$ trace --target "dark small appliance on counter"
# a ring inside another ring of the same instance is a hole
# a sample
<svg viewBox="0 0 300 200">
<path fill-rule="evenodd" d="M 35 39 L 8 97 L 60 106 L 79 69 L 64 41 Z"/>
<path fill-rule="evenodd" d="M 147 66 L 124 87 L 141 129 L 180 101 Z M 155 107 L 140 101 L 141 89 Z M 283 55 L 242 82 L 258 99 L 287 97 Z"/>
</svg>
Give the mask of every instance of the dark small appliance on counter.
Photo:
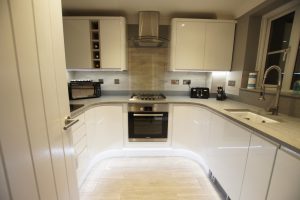
<svg viewBox="0 0 300 200">
<path fill-rule="evenodd" d="M 209 88 L 201 87 L 194 87 L 196 88 L 191 88 L 190 97 L 193 98 L 197 98 L 208 99 L 210 97 Z"/>
<path fill-rule="evenodd" d="M 227 97 L 223 88 L 224 87 L 219 86 L 217 90 L 217 94 L 216 99 L 222 101 L 226 99 Z"/>
<path fill-rule="evenodd" d="M 72 100 L 79 99 L 96 98 L 101 96 L 101 83 L 99 82 L 95 82 L 91 80 L 72 80 L 68 85 L 69 99 Z"/>
</svg>

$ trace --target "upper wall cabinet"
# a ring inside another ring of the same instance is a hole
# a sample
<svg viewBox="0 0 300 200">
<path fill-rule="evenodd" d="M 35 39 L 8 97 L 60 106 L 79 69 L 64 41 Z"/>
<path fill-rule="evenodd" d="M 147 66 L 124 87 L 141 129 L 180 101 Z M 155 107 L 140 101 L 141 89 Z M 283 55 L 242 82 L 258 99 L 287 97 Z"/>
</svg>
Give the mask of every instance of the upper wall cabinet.
<svg viewBox="0 0 300 200">
<path fill-rule="evenodd" d="M 179 70 L 184 71 L 227 71 L 231 69 L 232 58 L 235 27 L 235 21 L 229 20 L 215 20 L 193 19 L 182 19 L 176 18 L 172 20 L 171 27 L 171 53 L 170 70 L 173 71 Z"/>
<path fill-rule="evenodd" d="M 127 65 L 126 46 L 126 22 L 124 17 L 64 17 L 64 36 L 65 40 L 66 62 L 68 69 L 93 69 L 116 70 L 126 70 Z"/>
</svg>

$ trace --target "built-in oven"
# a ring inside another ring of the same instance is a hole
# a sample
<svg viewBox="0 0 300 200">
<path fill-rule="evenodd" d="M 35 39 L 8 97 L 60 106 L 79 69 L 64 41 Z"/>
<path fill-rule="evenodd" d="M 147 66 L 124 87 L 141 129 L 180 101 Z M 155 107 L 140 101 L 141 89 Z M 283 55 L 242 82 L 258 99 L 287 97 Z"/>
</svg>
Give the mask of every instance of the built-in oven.
<svg viewBox="0 0 300 200">
<path fill-rule="evenodd" d="M 128 105 L 128 124 L 129 142 L 163 142 L 167 141 L 168 133 L 168 104 L 155 104 L 136 103 Z"/>
</svg>

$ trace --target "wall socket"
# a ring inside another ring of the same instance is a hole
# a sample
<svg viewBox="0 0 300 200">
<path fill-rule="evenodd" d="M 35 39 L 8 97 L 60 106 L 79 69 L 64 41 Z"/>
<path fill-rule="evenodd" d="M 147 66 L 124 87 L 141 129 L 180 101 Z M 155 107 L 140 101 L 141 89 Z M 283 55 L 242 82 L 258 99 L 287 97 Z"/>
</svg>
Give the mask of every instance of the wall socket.
<svg viewBox="0 0 300 200">
<path fill-rule="evenodd" d="M 236 83 L 237 82 L 233 80 L 229 80 L 228 82 L 228 86 L 230 86 L 234 87 Z"/>
<path fill-rule="evenodd" d="M 114 79 L 114 84 L 120 84 L 120 80 L 118 79 Z"/>
<path fill-rule="evenodd" d="M 179 80 L 171 80 L 171 84 L 174 85 L 179 85 Z"/>
<path fill-rule="evenodd" d="M 183 80 L 183 85 L 190 85 L 191 84 L 191 80 Z"/>
</svg>

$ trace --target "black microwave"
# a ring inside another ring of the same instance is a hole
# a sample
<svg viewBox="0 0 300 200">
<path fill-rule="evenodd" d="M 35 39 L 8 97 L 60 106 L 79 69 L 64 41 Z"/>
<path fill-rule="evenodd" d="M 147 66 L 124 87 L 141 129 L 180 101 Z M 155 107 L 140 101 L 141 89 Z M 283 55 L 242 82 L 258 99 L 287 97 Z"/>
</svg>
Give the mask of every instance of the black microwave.
<svg viewBox="0 0 300 200">
<path fill-rule="evenodd" d="M 210 97 L 209 88 L 201 87 L 194 87 L 196 88 L 191 88 L 190 97 L 193 98 L 199 98 L 206 99 Z"/>
<path fill-rule="evenodd" d="M 72 100 L 79 99 L 96 98 L 101 96 L 101 86 L 100 82 L 96 82 L 89 80 L 74 80 L 76 81 L 71 81 L 68 85 L 69 99 Z"/>
</svg>

